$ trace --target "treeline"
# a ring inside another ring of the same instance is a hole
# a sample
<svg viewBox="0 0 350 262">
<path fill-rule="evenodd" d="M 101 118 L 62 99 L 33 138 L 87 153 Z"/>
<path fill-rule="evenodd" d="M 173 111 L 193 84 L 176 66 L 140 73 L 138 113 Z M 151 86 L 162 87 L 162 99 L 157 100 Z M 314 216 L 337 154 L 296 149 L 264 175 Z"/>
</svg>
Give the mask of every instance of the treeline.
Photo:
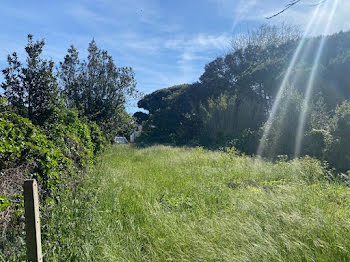
<svg viewBox="0 0 350 262">
<path fill-rule="evenodd" d="M 133 69 L 128 67 L 117 67 L 108 52 L 100 49 L 94 40 L 89 43 L 87 60 L 80 60 L 78 51 L 72 45 L 61 63 L 57 66 L 50 60 L 43 58 L 42 54 L 45 44 L 44 40 L 34 41 L 32 35 L 28 35 L 28 42 L 25 48 L 26 59 L 23 63 L 15 52 L 7 57 L 8 66 L 2 70 L 4 80 L 1 86 L 0 109 L 0 219 L 2 240 L 0 245 L 2 249 L 8 240 L 7 229 L 11 225 L 19 227 L 23 208 L 23 203 L 20 196 L 23 180 L 29 178 L 38 179 L 41 197 L 55 199 L 55 193 L 60 188 L 65 190 L 71 186 L 70 178 L 79 174 L 90 164 L 94 162 L 94 156 L 100 152 L 113 139 L 116 134 L 128 134 L 132 129 L 133 125 L 132 118 L 125 110 L 125 103 L 128 98 L 137 94 Z"/>
<path fill-rule="evenodd" d="M 199 145 L 211 148 L 228 147 L 235 147 L 245 154 L 255 155 L 265 129 L 270 130 L 264 140 L 265 146 L 261 155 L 273 159 L 280 155 L 287 155 L 290 159 L 295 156 L 296 137 L 299 119 L 304 107 L 306 123 L 300 156 L 308 155 L 327 162 L 339 171 L 344 172 L 350 169 L 350 32 L 342 32 L 326 37 L 313 87 L 312 98 L 306 110 L 303 104 L 308 80 L 314 65 L 314 59 L 322 38 L 318 37 L 306 39 L 302 53 L 293 70 L 282 95 L 280 105 L 271 121 L 267 121 L 289 63 L 301 39 L 299 33 L 285 26 L 279 27 L 263 26 L 257 30 L 232 42 L 232 49 L 225 56 L 219 57 L 205 66 L 204 72 L 196 83 L 180 85 L 158 90 L 146 96 L 137 103 L 139 107 L 148 110 L 149 114 L 138 112 L 134 116 L 144 123 L 143 134 L 139 141 L 143 143 L 164 143 L 180 145 Z"/>
</svg>

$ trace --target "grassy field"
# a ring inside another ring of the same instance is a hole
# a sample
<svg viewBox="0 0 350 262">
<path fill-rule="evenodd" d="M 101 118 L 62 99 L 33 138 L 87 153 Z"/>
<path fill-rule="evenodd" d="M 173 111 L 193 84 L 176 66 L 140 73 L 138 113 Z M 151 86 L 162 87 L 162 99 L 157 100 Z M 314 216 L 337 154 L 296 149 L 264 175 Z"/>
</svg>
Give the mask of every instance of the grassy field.
<svg viewBox="0 0 350 262">
<path fill-rule="evenodd" d="M 97 166 L 89 172 L 84 185 L 75 195 L 62 198 L 58 205 L 44 209 L 43 246 L 45 261 L 309 261 L 350 261 L 350 189 L 344 185 L 326 182 L 324 178 L 326 173 L 315 160 L 309 159 L 288 162 L 282 161 L 274 164 L 247 157 L 238 156 L 232 151 L 227 153 L 206 151 L 202 149 L 182 149 L 161 146 L 139 149 L 128 146 L 114 146 L 102 156 Z"/>
</svg>

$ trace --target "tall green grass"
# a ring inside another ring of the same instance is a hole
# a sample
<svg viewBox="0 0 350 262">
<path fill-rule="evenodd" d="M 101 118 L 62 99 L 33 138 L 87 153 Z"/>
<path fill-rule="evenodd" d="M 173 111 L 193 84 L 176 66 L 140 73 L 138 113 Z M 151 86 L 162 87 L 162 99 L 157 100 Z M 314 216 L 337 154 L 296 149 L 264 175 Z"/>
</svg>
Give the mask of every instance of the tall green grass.
<svg viewBox="0 0 350 262">
<path fill-rule="evenodd" d="M 228 152 L 212 152 L 201 149 L 185 149 L 160 146 L 141 149 L 137 149 L 130 146 L 115 146 L 102 156 L 97 166 L 89 172 L 83 187 L 72 195 L 61 199 L 58 204 L 54 203 L 43 210 L 43 247 L 45 261 L 306 261 L 350 261 L 350 189 L 343 185 L 326 181 L 326 172 L 317 161 L 308 158 L 296 161 L 281 161 L 274 164 L 247 157 L 237 156 L 234 151 Z"/>
</svg>

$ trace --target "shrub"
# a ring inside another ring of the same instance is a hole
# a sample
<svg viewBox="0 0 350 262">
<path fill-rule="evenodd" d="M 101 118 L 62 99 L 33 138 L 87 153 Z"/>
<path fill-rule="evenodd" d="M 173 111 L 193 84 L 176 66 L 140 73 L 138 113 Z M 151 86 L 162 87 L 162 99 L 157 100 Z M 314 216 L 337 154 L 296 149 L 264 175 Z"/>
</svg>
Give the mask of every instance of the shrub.
<svg viewBox="0 0 350 262">
<path fill-rule="evenodd" d="M 36 177 L 45 189 L 49 189 L 54 188 L 59 181 L 61 174 L 69 172 L 71 169 L 71 161 L 66 157 L 62 153 L 40 130 L 27 119 L 21 117 L 14 113 L 5 112 L 0 114 L 0 169 L 4 169 L 23 165 L 25 164 L 27 168 L 27 172 Z"/>
<path fill-rule="evenodd" d="M 101 152 L 104 148 L 106 144 L 106 140 L 103 134 L 98 125 L 94 122 L 90 121 L 89 123 L 88 121 L 88 127 L 90 131 L 90 135 L 93 146 L 93 150 L 94 154 L 97 154 Z"/>
<path fill-rule="evenodd" d="M 329 148 L 327 151 L 327 158 L 330 163 L 337 169 L 342 172 L 344 172 L 350 169 L 350 139 L 349 141 L 350 133 L 350 102 L 344 102 L 339 106 L 337 108 L 334 116 L 332 119 L 331 132 L 330 132 L 333 138 Z"/>
<path fill-rule="evenodd" d="M 94 151 L 94 146 L 90 134 L 90 129 L 88 125 L 81 122 L 76 111 L 67 109 L 62 109 L 58 114 L 55 122 L 51 123 L 47 123 L 45 126 L 45 132 L 50 140 L 60 149 L 65 156 L 73 161 L 77 170 L 86 167 L 92 160 L 93 155 Z"/>
<path fill-rule="evenodd" d="M 304 155 L 308 155 L 312 157 L 315 157 L 321 160 L 324 159 L 324 154 L 327 146 L 330 140 L 330 135 L 328 131 L 324 130 L 311 130 L 304 138 L 303 153 Z"/>
<path fill-rule="evenodd" d="M 77 112 L 68 109 L 64 109 L 56 114 L 56 119 L 50 123 L 45 123 L 42 130 L 40 127 L 33 125 L 31 121 L 16 114 L 8 112 L 0 113 L 0 223 L 2 226 L 0 232 L 4 237 L 0 244 L 0 248 L 14 237 L 15 241 L 19 246 L 21 241 L 16 240 L 23 230 L 23 201 L 21 193 L 23 181 L 27 178 L 33 177 L 37 179 L 39 183 L 40 195 L 46 203 L 49 198 L 59 200 L 61 194 L 66 194 L 77 182 L 76 177 L 69 178 L 72 174 L 76 174 L 92 162 L 94 153 L 100 152 L 104 148 L 105 141 L 99 128 L 96 124 L 92 122 L 84 123 L 79 120 Z"/>
<path fill-rule="evenodd" d="M 5 98 L 1 97 L 1 94 L 0 97 L 0 112 L 2 112 L 6 110 L 7 104 L 7 100 Z"/>
<path fill-rule="evenodd" d="M 257 146 L 259 141 L 259 135 L 258 131 L 249 129 L 245 129 L 240 135 L 237 139 L 234 139 L 234 146 L 240 151 L 246 153 L 244 154 L 253 155 L 255 154 L 257 150 Z"/>
<path fill-rule="evenodd" d="M 288 155 L 288 157 L 293 157 L 295 153 L 295 146 L 298 123 L 299 123 L 299 117 L 302 111 L 302 97 L 300 93 L 296 90 L 289 86 L 284 92 L 281 97 L 280 107 L 278 109 L 274 117 L 265 123 L 263 130 L 270 130 L 266 138 L 265 142 L 265 146 L 263 149 L 262 155 L 269 158 L 274 158 L 279 155 Z M 307 127 L 304 128 L 307 130 Z"/>
</svg>

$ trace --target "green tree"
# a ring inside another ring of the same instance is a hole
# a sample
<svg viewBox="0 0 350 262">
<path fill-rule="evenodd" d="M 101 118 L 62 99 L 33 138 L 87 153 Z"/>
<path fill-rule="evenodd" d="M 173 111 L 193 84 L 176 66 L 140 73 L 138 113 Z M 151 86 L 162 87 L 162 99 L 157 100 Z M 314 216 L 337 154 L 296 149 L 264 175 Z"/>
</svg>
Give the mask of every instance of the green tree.
<svg viewBox="0 0 350 262">
<path fill-rule="evenodd" d="M 248 153 L 254 152 L 254 143 L 258 144 L 258 136 L 262 134 L 261 126 L 271 125 L 271 132 L 268 136 L 264 155 L 273 158 L 277 155 L 286 154 L 294 157 L 296 139 L 295 135 L 303 104 L 303 100 L 315 57 L 315 53 L 323 37 L 304 38 L 305 44 L 301 54 L 291 72 L 275 118 L 270 123 L 265 123 L 281 86 L 287 69 L 300 40 L 298 30 L 287 26 L 277 27 L 264 26 L 252 33 L 233 41 L 232 50 L 224 56 L 215 59 L 206 65 L 203 73 L 197 83 L 175 86 L 155 91 L 139 101 L 138 106 L 149 111 L 149 120 L 146 121 L 145 130 L 147 137 L 158 142 L 169 142 L 179 144 L 196 144 L 206 143 L 209 147 L 213 144 L 231 144 Z M 318 71 L 314 81 L 312 101 L 306 113 L 305 134 L 302 145 L 302 153 L 325 160 L 329 160 L 333 165 L 344 166 L 338 161 L 346 161 L 346 152 L 334 150 L 342 141 L 335 131 L 339 129 L 331 120 L 337 105 L 350 100 L 349 77 L 348 70 L 350 63 L 350 32 L 341 32 L 326 37 Z M 234 103 L 222 103 L 222 95 L 235 98 Z M 230 130 L 230 134 L 225 133 Z"/>
<path fill-rule="evenodd" d="M 271 158 L 273 158 L 279 155 L 287 155 L 290 157 L 294 156 L 295 150 L 296 136 L 300 113 L 302 112 L 302 97 L 299 92 L 292 87 L 288 87 L 285 91 L 282 96 L 281 101 L 281 105 L 274 117 L 270 122 L 265 122 L 263 130 L 265 130 L 267 125 L 270 125 L 270 131 L 266 139 L 266 145 L 262 154 L 264 156 Z M 306 130 L 310 130 L 307 127 Z"/>
<path fill-rule="evenodd" d="M 303 143 L 303 147 L 302 149 L 303 155 L 306 155 L 317 158 L 321 160 L 325 160 L 326 158 L 325 154 L 331 140 L 331 136 L 327 130 L 322 129 L 316 130 L 318 129 L 313 129 L 304 136 Z"/>
<path fill-rule="evenodd" d="M 117 67 L 108 52 L 99 48 L 94 40 L 89 44 L 88 51 L 88 57 L 87 61 L 79 62 L 78 52 L 72 45 L 60 66 L 59 74 L 61 81 L 63 93 L 66 99 L 66 103 L 69 108 L 77 108 L 81 116 L 85 117 L 92 121 L 96 122 L 102 129 L 105 135 L 111 139 L 117 132 L 121 132 L 120 126 L 129 126 L 125 123 L 132 119 L 127 115 L 124 106 L 128 97 L 137 95 L 135 77 L 132 68 L 128 67 Z"/>
<path fill-rule="evenodd" d="M 63 62 L 60 62 L 60 67 L 59 71 L 60 83 L 63 90 L 62 91 L 66 106 L 71 109 L 75 108 L 81 111 L 83 106 L 82 105 L 82 100 L 83 84 L 81 79 L 82 75 L 79 58 L 79 53 L 72 44 L 68 50 Z"/>
<path fill-rule="evenodd" d="M 142 124 L 142 122 L 147 121 L 149 117 L 149 114 L 143 113 L 145 112 L 137 111 L 139 112 L 135 112 L 133 115 L 133 116 L 138 124 Z"/>
<path fill-rule="evenodd" d="M 5 80 L 2 84 L 1 87 L 5 90 L 4 95 L 10 105 L 16 112 L 25 117 L 27 117 L 35 124 L 41 125 L 46 121 L 54 116 L 56 108 L 58 104 L 58 91 L 56 78 L 53 71 L 54 63 L 40 57 L 43 48 L 45 44 L 44 40 L 33 42 L 33 36 L 28 34 L 28 42 L 25 48 L 27 57 L 26 60 L 26 68 L 18 61 L 18 57 L 16 53 L 8 56 L 8 67 L 3 70 Z"/>
<path fill-rule="evenodd" d="M 332 120 L 331 133 L 333 140 L 328 151 L 327 158 L 331 164 L 339 170 L 344 172 L 350 169 L 350 108 L 350 102 L 344 102 L 339 106 L 337 108 L 335 114 Z"/>
<path fill-rule="evenodd" d="M 28 116 L 28 110 L 26 106 L 27 100 L 27 96 L 25 88 L 22 83 L 21 77 L 22 75 L 22 64 L 19 62 L 17 54 L 15 52 L 11 55 L 8 55 L 7 60 L 9 66 L 2 71 L 5 81 L 1 85 L 2 89 L 4 89 L 4 96 L 7 100 L 13 111 L 23 116 Z"/>
</svg>

